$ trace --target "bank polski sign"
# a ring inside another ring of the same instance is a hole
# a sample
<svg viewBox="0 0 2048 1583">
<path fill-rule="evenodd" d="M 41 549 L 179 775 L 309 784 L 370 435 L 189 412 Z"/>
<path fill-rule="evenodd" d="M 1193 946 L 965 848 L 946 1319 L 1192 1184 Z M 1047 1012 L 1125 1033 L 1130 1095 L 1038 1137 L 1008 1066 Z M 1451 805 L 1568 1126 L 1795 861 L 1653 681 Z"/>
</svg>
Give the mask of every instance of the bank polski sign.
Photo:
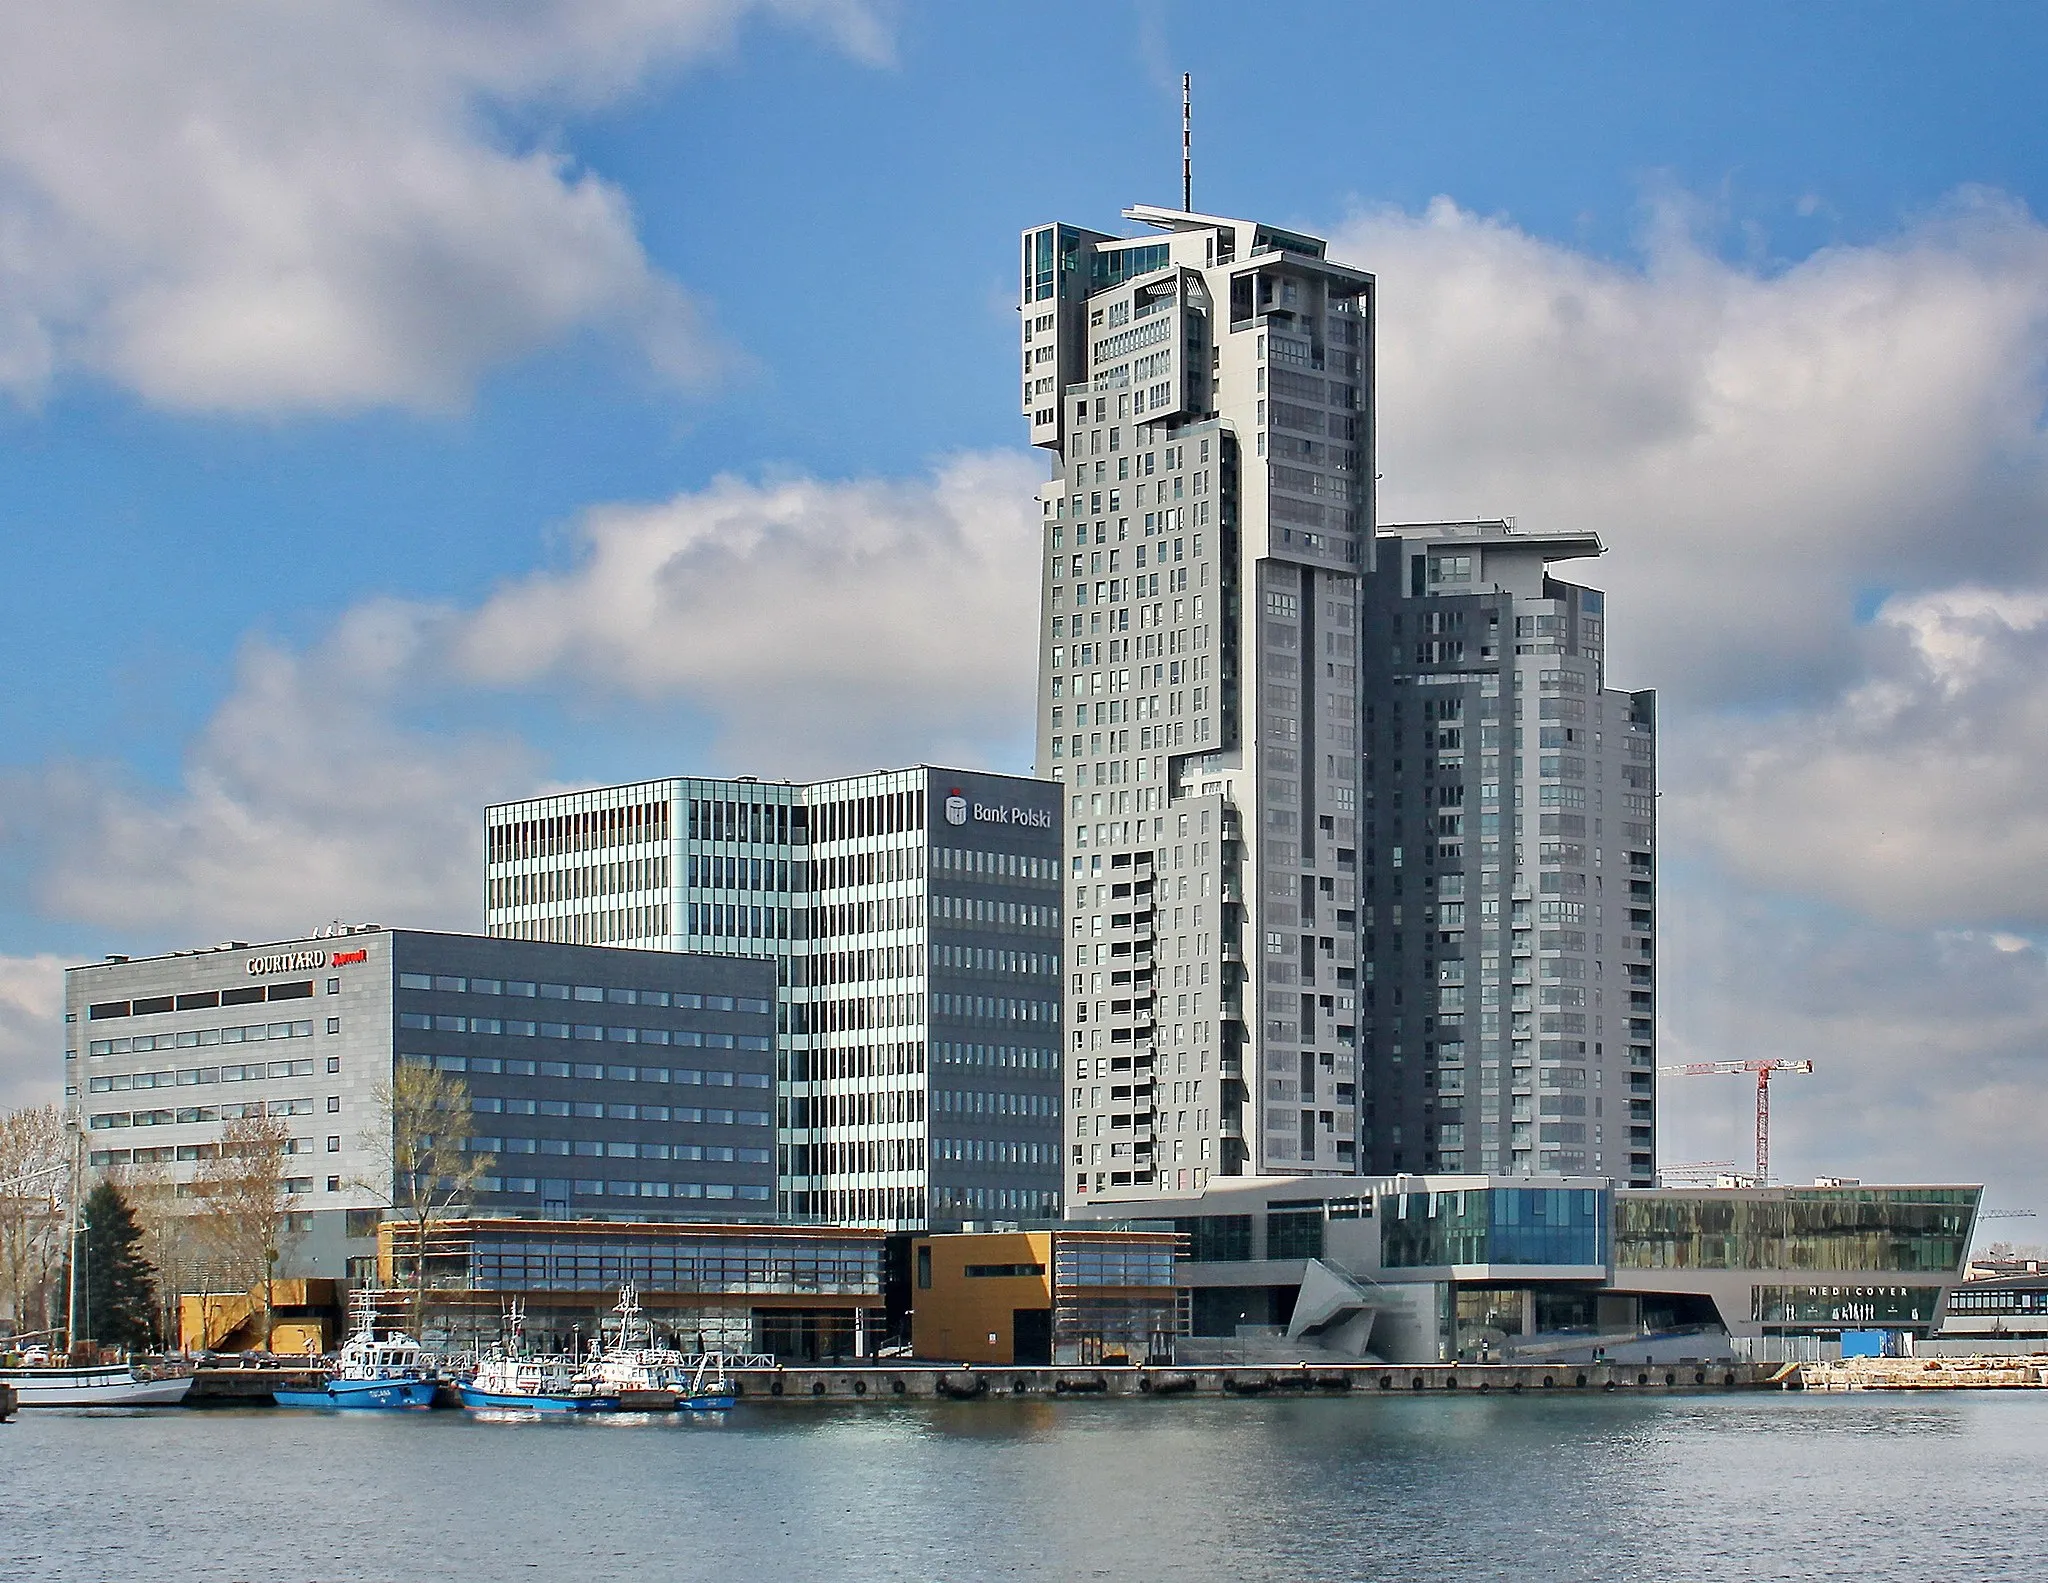
<svg viewBox="0 0 2048 1583">
<path fill-rule="evenodd" d="M 1015 804 L 987 804 L 969 799 L 960 788 L 956 787 L 949 792 L 944 805 L 947 824 L 964 827 L 969 821 L 1027 829 L 1050 829 L 1054 826 L 1051 811 L 1029 808 Z"/>
</svg>

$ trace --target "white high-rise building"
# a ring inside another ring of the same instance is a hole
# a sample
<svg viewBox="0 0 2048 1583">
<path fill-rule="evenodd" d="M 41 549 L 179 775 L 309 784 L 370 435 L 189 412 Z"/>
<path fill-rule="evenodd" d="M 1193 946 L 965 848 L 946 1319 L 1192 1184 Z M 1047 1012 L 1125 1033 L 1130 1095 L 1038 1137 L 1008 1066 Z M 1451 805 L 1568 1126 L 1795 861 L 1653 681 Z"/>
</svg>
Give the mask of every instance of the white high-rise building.
<svg viewBox="0 0 2048 1583">
<path fill-rule="evenodd" d="M 1023 404 L 1033 443 L 1051 452 L 1053 477 L 1044 487 L 1038 772 L 1063 784 L 1067 961 L 1064 969 L 1067 1108 L 1065 1179 L 1068 1205 L 1201 1188 L 1211 1175 L 1354 1172 L 1358 1167 L 1359 584 L 1373 557 L 1373 277 L 1327 259 L 1322 240 L 1247 221 L 1139 206 L 1125 215 L 1156 234 L 1131 240 L 1058 224 L 1023 234 Z"/>
</svg>

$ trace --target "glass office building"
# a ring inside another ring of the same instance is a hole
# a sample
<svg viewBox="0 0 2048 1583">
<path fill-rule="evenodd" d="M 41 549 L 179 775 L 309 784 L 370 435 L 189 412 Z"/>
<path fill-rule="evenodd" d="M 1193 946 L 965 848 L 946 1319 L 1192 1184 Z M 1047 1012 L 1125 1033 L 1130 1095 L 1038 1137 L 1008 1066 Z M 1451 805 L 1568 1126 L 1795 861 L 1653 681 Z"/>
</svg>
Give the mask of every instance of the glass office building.
<svg viewBox="0 0 2048 1583">
<path fill-rule="evenodd" d="M 1029 779 L 923 766 L 813 783 L 681 779 L 634 783 L 490 807 L 485 820 L 486 929 L 502 938 L 616 941 L 642 951 L 736 953 L 771 965 L 776 1003 L 776 1207 L 781 1214 L 903 1229 L 1060 1212 L 1061 887 L 1058 788 Z"/>
</svg>

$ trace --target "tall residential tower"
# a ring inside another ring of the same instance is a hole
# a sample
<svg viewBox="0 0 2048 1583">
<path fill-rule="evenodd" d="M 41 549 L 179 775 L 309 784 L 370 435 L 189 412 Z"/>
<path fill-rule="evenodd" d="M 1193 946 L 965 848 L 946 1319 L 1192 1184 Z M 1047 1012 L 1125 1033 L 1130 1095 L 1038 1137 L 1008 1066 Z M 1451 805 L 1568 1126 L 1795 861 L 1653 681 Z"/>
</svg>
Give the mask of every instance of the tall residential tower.
<svg viewBox="0 0 2048 1583">
<path fill-rule="evenodd" d="M 1362 921 L 1370 1011 L 1363 1044 L 1362 1158 L 1368 1171 L 1596 1175 L 1653 1186 L 1655 1163 L 1655 693 L 1607 688 L 1605 596 L 1549 575 L 1549 565 L 1602 553 L 1594 533 L 1522 534 L 1498 520 L 1381 528 L 1362 621 L 1367 811 Z"/>
<path fill-rule="evenodd" d="M 1550 577 L 1549 563 L 1599 554 L 1594 534 L 1518 535 L 1506 521 L 1377 530 L 1374 515 L 1374 280 L 1330 261 L 1320 240 L 1250 222 L 1140 206 L 1125 216 L 1158 234 L 1126 240 L 1061 224 L 1026 231 L 1022 256 L 1023 411 L 1054 472 L 1044 491 L 1038 769 L 1064 789 L 1068 1205 L 1195 1190 L 1213 1176 L 1422 1171 L 1585 1172 L 1647 1183 L 1654 1171 L 1654 695 L 1605 687 L 1603 595 Z"/>
<path fill-rule="evenodd" d="M 1155 234 L 1131 240 L 1060 224 L 1035 227 L 1022 236 L 1023 411 L 1054 475 L 1044 487 L 1038 772 L 1062 783 L 1066 867 L 1067 1204 L 1197 1189 L 1212 1175 L 1357 1170 L 1360 578 L 1373 566 L 1373 277 L 1327 259 L 1323 241 L 1254 222 L 1140 206 L 1125 214 Z"/>
</svg>

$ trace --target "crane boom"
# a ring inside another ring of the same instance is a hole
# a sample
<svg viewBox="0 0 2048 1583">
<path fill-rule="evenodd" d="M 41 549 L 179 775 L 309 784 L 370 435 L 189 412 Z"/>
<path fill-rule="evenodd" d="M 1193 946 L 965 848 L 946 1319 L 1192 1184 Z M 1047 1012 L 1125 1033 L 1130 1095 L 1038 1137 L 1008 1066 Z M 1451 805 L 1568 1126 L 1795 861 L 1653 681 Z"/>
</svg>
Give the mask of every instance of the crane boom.
<svg viewBox="0 0 2048 1583">
<path fill-rule="evenodd" d="M 1763 1059 L 1735 1060 L 1660 1066 L 1658 1070 L 1663 1073 L 1687 1075 L 1718 1075 L 1755 1074 L 1757 1081 L 1756 1128 L 1756 1178 L 1759 1185 L 1768 1183 L 1769 1143 L 1769 1087 L 1772 1074 L 1776 1072 L 1811 1074 L 1815 1068 L 1811 1059 Z"/>
</svg>

